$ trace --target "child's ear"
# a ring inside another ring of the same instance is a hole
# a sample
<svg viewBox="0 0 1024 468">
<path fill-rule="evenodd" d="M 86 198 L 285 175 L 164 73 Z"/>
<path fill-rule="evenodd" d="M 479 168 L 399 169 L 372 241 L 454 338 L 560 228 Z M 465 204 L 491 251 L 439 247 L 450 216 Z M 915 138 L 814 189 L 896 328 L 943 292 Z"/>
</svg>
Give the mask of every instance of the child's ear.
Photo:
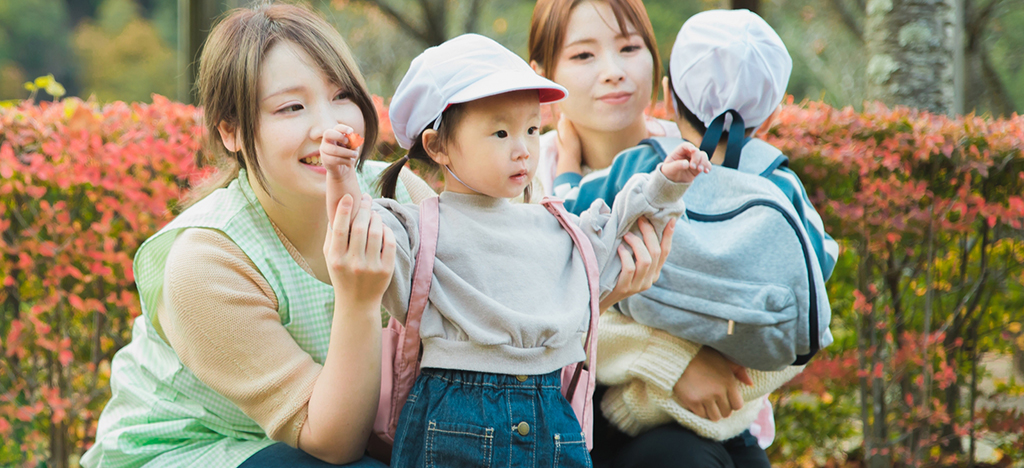
<svg viewBox="0 0 1024 468">
<path fill-rule="evenodd" d="M 440 165 L 445 166 L 450 163 L 450 159 L 441 144 L 440 134 L 435 130 L 431 129 L 427 129 L 422 133 L 423 145 L 424 149 L 429 157 L 436 163 Z"/>
<path fill-rule="evenodd" d="M 241 149 L 240 140 L 236 126 L 225 121 L 222 121 L 216 126 L 226 150 L 231 153 L 237 152 Z"/>
<path fill-rule="evenodd" d="M 531 68 L 539 75 L 546 78 L 544 74 L 544 70 L 543 69 L 537 61 L 531 60 L 530 63 Z"/>
</svg>

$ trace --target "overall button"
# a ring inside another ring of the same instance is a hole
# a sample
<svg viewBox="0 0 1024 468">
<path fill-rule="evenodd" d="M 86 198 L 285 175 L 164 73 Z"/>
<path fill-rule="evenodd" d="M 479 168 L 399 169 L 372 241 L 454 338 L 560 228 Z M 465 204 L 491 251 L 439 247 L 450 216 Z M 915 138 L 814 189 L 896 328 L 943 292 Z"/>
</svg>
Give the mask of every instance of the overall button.
<svg viewBox="0 0 1024 468">
<path fill-rule="evenodd" d="M 530 427 L 528 423 L 524 421 L 518 424 L 515 428 L 520 435 L 524 436 L 528 435 L 530 431 Z"/>
<path fill-rule="evenodd" d="M 525 382 L 528 378 L 528 376 L 526 375 L 517 375 L 516 378 L 519 382 Z"/>
</svg>

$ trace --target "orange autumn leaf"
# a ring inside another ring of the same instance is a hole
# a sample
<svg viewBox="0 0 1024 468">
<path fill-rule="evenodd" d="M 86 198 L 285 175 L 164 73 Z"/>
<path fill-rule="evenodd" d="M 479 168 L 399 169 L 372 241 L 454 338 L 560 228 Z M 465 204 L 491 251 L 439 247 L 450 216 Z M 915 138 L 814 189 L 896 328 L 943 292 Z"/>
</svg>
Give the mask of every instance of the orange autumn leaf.
<svg viewBox="0 0 1024 468">
<path fill-rule="evenodd" d="M 351 133 L 347 135 L 348 144 L 345 146 L 349 149 L 354 150 L 363 145 L 364 139 L 362 136 L 357 133 Z"/>
</svg>

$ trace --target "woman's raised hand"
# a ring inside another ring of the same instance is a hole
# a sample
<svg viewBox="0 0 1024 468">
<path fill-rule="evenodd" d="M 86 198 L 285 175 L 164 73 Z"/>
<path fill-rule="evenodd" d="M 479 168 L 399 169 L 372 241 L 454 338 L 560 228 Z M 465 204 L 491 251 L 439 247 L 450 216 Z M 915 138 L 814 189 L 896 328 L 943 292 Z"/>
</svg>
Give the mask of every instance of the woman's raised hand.
<svg viewBox="0 0 1024 468">
<path fill-rule="evenodd" d="M 674 182 L 681 183 L 690 183 L 701 173 L 709 173 L 712 167 L 707 154 L 688 142 L 684 142 L 674 149 L 666 158 L 660 169 L 666 177 Z"/>
<path fill-rule="evenodd" d="M 653 226 L 646 218 L 641 217 L 637 223 L 643 239 L 632 233 L 628 233 L 623 237 L 624 242 L 630 246 L 632 253 L 623 245 L 619 244 L 618 253 L 623 266 L 614 289 L 600 303 L 600 310 L 604 311 L 614 304 L 630 296 L 649 289 L 659 277 L 661 269 L 670 253 L 673 234 L 676 220 L 670 220 L 659 239 Z"/>
<path fill-rule="evenodd" d="M 366 194 L 361 195 L 360 205 L 356 211 L 351 194 L 344 194 L 337 205 L 337 209 L 325 240 L 324 251 L 332 284 L 338 301 L 346 301 L 353 306 L 351 310 L 360 310 L 357 306 L 373 302 L 379 303 L 391 279 L 395 263 L 396 244 L 393 232 L 383 222 L 379 214 L 372 210 L 370 196 Z"/>
<path fill-rule="evenodd" d="M 564 173 L 582 173 L 582 153 L 579 137 L 571 121 L 563 114 L 561 114 L 557 123 L 556 142 L 556 147 L 558 154 L 556 166 L 556 175 L 560 175 Z"/>
</svg>

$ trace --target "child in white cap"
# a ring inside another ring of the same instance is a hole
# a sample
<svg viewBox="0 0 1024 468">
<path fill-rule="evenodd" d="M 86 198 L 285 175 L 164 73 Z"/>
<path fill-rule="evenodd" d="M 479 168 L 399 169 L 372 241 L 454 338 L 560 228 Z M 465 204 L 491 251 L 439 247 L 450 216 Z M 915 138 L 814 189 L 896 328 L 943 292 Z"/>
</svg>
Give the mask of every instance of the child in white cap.
<svg viewBox="0 0 1024 468">
<path fill-rule="evenodd" d="M 636 322 L 613 309 L 601 316 L 598 382 L 611 388 L 598 390 L 603 415 L 615 428 L 607 437 L 612 467 L 639 466 L 770 466 L 762 447 L 769 445 L 775 431 L 765 396 L 803 369 L 797 365 L 775 372 L 745 371 L 713 349 Z M 761 17 L 747 10 L 712 10 L 693 15 L 682 27 L 672 49 L 668 72 L 670 91 L 676 112 L 676 123 L 683 138 L 700 144 L 702 150 L 712 155 L 712 163 L 734 166 L 742 154 L 771 146 L 763 141 L 749 138 L 767 131 L 783 99 L 793 63 L 780 37 Z M 582 177 L 572 172 L 559 175 L 554 185 L 572 184 L 565 207 L 578 213 L 596 200 L 612 200 L 630 177 L 653 170 L 662 158 L 653 145 L 642 144 L 618 154 L 609 170 Z M 782 166 L 766 177 L 789 197 L 810 240 L 825 280 L 831 275 L 839 247 L 826 232 L 799 179 L 788 167 Z M 699 399 L 726 387 L 728 396 L 710 404 Z M 623 309 L 635 311 L 651 303 L 640 305 L 635 298 L 626 298 Z M 657 282 L 653 288 L 685 288 L 691 286 Z M 664 307 L 663 315 L 678 313 L 676 309 Z M 595 449 L 595 463 L 604 456 Z M 671 254 L 666 264 L 674 263 Z M 737 378 L 748 384 L 741 387 Z M 644 311 L 656 315 L 658 310 Z"/>
<path fill-rule="evenodd" d="M 390 105 L 390 120 L 400 146 L 410 150 L 382 179 L 385 195 L 392 191 L 399 169 L 411 158 L 444 167 L 445 187 L 440 195 L 439 230 L 429 300 L 420 323 L 422 350 L 421 371 L 399 418 L 391 466 L 490 466 L 491 461 L 506 466 L 588 466 L 590 462 L 585 437 L 568 401 L 560 394 L 560 368 L 585 359 L 582 342 L 589 326 L 590 291 L 585 268 L 570 236 L 543 206 L 509 202 L 527 190 L 536 170 L 540 130 L 540 104 L 565 98 L 564 88 L 535 74 L 521 58 L 486 37 L 468 34 L 428 49 L 412 62 Z M 621 265 L 615 249 L 640 216 L 647 216 L 659 231 L 683 213 L 682 195 L 696 175 L 711 168 L 706 155 L 689 143 L 676 149 L 657 170 L 635 176 L 615 199 L 611 212 L 602 202 L 573 219 L 593 245 L 601 272 L 600 290 L 603 295 L 613 288 Z M 385 309 L 403 323 L 409 307 L 411 277 L 419 245 L 419 207 L 384 199 L 375 201 L 372 229 L 392 229 L 397 250 L 393 279 L 382 297 Z M 349 205 L 360 188 L 348 175 L 359 154 L 342 146 L 352 129 L 340 125 L 324 133 L 321 151 L 334 199 Z"/>
</svg>

